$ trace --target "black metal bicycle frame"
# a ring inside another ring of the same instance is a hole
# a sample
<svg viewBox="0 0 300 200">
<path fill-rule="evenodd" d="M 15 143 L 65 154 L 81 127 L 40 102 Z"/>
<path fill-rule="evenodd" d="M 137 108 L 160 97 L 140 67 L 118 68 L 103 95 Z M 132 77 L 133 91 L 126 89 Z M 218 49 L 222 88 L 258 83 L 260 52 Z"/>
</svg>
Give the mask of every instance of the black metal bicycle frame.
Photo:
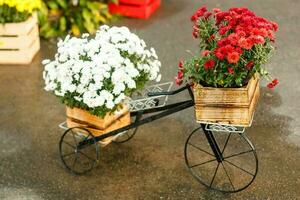
<svg viewBox="0 0 300 200">
<path fill-rule="evenodd" d="M 135 128 L 142 125 L 167 116 L 191 107 L 195 105 L 193 92 L 190 85 L 187 85 L 174 91 L 168 92 L 148 93 L 148 97 L 149 96 L 174 95 L 183 91 L 188 90 L 191 100 L 184 101 L 172 104 L 166 105 L 166 106 L 131 112 L 131 116 L 136 116 L 135 122 L 129 125 L 113 131 L 107 133 L 94 138 L 87 139 L 79 143 L 78 148 L 81 149 L 86 147 L 84 146 L 90 145 L 94 143 L 102 140 L 108 137 L 110 137 L 133 128 Z M 221 162 L 223 159 L 222 153 L 211 131 L 205 130 L 205 124 L 200 124 L 203 130 L 211 148 L 218 162 Z M 158 113 L 159 113 L 141 119 L 144 114 Z"/>
</svg>

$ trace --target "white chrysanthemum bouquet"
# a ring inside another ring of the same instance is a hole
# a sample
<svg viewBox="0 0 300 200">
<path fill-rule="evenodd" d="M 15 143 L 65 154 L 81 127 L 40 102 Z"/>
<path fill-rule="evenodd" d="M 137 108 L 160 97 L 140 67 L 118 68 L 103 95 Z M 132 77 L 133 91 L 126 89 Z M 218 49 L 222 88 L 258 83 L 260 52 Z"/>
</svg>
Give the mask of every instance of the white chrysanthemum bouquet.
<svg viewBox="0 0 300 200">
<path fill-rule="evenodd" d="M 57 53 L 53 61 L 48 60 L 44 60 L 45 69 L 43 75 L 46 84 L 45 90 L 54 92 L 56 96 L 60 97 L 63 103 L 70 107 L 80 108 L 88 111 L 92 114 L 100 117 L 104 117 L 108 113 L 115 111 L 120 106 L 127 96 L 129 96 L 135 91 L 143 88 L 146 82 L 150 80 L 160 81 L 161 76 L 159 73 L 161 64 L 153 48 L 147 49 L 145 42 L 136 35 L 130 32 L 127 27 L 110 27 L 103 25 L 97 32 L 95 38 L 89 39 L 89 35 L 85 34 L 80 38 L 67 36 L 64 41 L 59 41 Z"/>
</svg>

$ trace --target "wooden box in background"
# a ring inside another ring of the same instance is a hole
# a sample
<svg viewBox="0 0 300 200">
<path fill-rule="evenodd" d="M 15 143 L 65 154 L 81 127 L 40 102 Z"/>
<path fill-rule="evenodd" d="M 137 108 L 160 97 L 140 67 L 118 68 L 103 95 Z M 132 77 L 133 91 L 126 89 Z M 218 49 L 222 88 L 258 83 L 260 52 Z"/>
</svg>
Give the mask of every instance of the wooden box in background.
<svg viewBox="0 0 300 200">
<path fill-rule="evenodd" d="M 0 24 L 0 64 L 30 64 L 36 54 L 40 50 L 40 45 L 38 25 L 37 17 L 38 16 L 34 15 L 27 20 L 28 21 L 17 23 L 12 23 Z"/>
</svg>

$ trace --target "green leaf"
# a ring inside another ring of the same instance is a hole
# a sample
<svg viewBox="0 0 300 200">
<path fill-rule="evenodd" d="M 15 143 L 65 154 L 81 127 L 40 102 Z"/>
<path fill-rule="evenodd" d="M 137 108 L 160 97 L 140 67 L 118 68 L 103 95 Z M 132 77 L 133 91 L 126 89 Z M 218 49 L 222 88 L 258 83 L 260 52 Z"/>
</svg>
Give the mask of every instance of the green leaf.
<svg viewBox="0 0 300 200">
<path fill-rule="evenodd" d="M 60 24 L 59 28 L 60 26 L 59 30 L 63 32 L 64 31 L 66 30 L 66 22 L 67 24 L 66 19 L 65 17 L 61 17 L 60 20 Z"/>
<path fill-rule="evenodd" d="M 47 5 L 52 9 L 59 9 L 59 5 L 54 1 L 47 1 Z"/>
<path fill-rule="evenodd" d="M 82 14 L 83 18 L 87 21 L 90 21 L 92 17 L 92 16 L 88 9 L 83 9 Z"/>
<path fill-rule="evenodd" d="M 67 2 L 64 0 L 56 0 L 59 5 L 64 9 L 67 9 Z"/>
</svg>

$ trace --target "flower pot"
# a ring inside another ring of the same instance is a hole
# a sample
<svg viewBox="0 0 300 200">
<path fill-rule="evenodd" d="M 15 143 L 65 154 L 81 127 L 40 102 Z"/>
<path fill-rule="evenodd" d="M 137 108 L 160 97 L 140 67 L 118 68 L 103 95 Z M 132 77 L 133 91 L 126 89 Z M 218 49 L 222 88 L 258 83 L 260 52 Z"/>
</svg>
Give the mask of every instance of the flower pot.
<svg viewBox="0 0 300 200">
<path fill-rule="evenodd" d="M 67 119 L 66 121 L 69 128 L 76 127 L 80 127 L 88 129 L 94 136 L 98 136 L 123 127 L 130 124 L 131 123 L 129 110 L 127 106 L 123 106 L 123 108 L 113 113 L 105 114 L 107 115 L 103 118 L 90 114 L 88 111 L 82 109 L 66 107 L 66 111 Z M 110 137 L 103 140 L 105 142 L 111 142 L 111 141 L 113 137 Z"/>
<path fill-rule="evenodd" d="M 27 20 L 23 22 L 17 23 L 12 23 L 0 24 L 0 64 L 29 64 L 32 60 L 40 48 L 39 32 L 38 27 L 36 13 Z"/>
<path fill-rule="evenodd" d="M 194 86 L 195 105 L 196 120 L 201 123 L 218 123 L 225 124 L 238 125 L 247 127 L 251 125 L 254 113 L 259 97 L 260 92 L 259 81 L 259 76 L 255 74 L 245 87 L 239 88 L 220 88 L 204 87 L 197 83 L 195 87 Z"/>
<path fill-rule="evenodd" d="M 141 1 L 126 0 L 125 3 L 121 3 L 125 1 L 122 1 L 118 4 L 109 3 L 109 9 L 110 13 L 115 14 L 121 14 L 119 15 L 135 18 L 147 19 L 157 10 L 161 3 L 161 0 L 157 0 L 145 1 L 139 0 Z"/>
</svg>

